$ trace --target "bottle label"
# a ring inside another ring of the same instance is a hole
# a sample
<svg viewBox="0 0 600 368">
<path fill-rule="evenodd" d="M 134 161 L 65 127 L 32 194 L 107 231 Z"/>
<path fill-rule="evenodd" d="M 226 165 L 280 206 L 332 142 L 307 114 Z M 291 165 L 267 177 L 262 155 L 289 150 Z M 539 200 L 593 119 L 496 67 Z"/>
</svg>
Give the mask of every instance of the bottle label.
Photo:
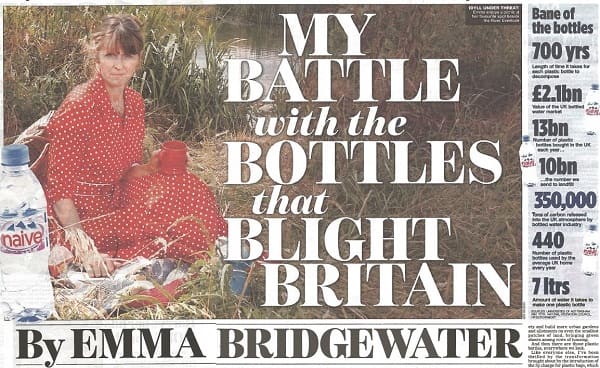
<svg viewBox="0 0 600 368">
<path fill-rule="evenodd" d="M 536 166 L 536 163 L 532 156 L 533 155 L 525 155 L 521 157 L 521 166 L 524 168 L 532 167 Z"/>
<path fill-rule="evenodd" d="M 20 254 L 39 251 L 47 248 L 47 237 L 46 212 L 38 212 L 37 214 L 28 217 L 0 218 L 0 250 L 2 253 L 15 254 Z"/>
<path fill-rule="evenodd" d="M 600 115 L 600 103 L 595 101 L 590 101 L 592 102 L 587 102 L 585 105 L 585 114 L 589 116 L 596 116 Z"/>
<path fill-rule="evenodd" d="M 591 116 L 596 116 L 600 115 L 600 109 L 596 106 L 592 106 L 594 107 L 587 107 L 586 110 L 586 115 Z"/>
<path fill-rule="evenodd" d="M 583 251 L 583 255 L 585 256 L 589 256 L 594 257 L 598 255 L 598 247 L 589 245 L 586 244 L 586 245 Z"/>
</svg>

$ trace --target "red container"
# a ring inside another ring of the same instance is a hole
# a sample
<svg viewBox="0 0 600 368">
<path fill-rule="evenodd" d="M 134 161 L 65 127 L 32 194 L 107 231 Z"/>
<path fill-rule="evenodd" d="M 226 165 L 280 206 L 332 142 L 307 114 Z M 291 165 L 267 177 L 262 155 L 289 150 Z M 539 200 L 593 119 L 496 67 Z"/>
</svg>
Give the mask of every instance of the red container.
<svg viewBox="0 0 600 368">
<path fill-rule="evenodd" d="M 172 175 L 184 173 L 186 171 L 187 163 L 187 147 L 185 143 L 177 140 L 174 140 L 163 143 L 158 155 L 159 159 L 159 171 L 163 174 L 168 175 Z"/>
</svg>

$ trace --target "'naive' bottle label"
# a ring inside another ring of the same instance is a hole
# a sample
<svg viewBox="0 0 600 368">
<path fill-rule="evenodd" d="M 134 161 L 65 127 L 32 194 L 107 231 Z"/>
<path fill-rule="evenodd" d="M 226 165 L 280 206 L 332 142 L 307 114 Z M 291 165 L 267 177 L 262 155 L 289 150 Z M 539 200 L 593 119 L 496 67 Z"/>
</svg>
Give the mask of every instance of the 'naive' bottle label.
<svg viewBox="0 0 600 368">
<path fill-rule="evenodd" d="M 13 254 L 19 254 L 39 251 L 45 249 L 47 245 L 47 238 L 46 234 L 47 230 L 45 223 L 45 213 L 38 213 L 37 215 L 24 218 L 20 217 L 9 219 L 0 218 L 0 251 L 4 253 Z"/>
</svg>

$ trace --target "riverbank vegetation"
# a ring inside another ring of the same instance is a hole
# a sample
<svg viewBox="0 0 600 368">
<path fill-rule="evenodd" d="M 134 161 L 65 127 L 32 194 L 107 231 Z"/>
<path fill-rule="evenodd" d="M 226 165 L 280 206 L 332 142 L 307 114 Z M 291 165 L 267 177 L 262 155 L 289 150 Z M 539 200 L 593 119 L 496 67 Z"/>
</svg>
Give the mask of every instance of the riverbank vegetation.
<svg viewBox="0 0 600 368">
<path fill-rule="evenodd" d="M 191 149 L 190 169 L 212 187 L 225 217 L 261 217 L 251 213 L 252 197 L 271 188 L 272 182 L 265 180 L 253 185 L 227 185 L 226 141 L 253 141 L 266 149 L 281 138 L 297 139 L 302 144 L 312 137 L 256 137 L 250 129 L 257 116 L 287 116 L 292 107 L 298 107 L 302 114 L 318 110 L 318 104 L 285 104 L 285 93 L 277 93 L 275 106 L 225 103 L 228 83 L 223 63 L 240 39 L 218 40 L 219 24 L 229 22 L 267 27 L 280 24 L 279 12 L 297 12 L 305 21 L 315 12 L 355 13 L 358 20 L 366 12 L 378 14 L 365 32 L 365 53 L 371 58 L 411 58 L 405 87 L 412 92 L 424 78 L 417 61 L 423 58 L 458 58 L 460 62 L 461 101 L 456 103 L 417 103 L 387 104 L 381 100 L 372 104 L 354 104 L 349 97 L 356 93 L 357 75 L 352 73 L 347 80 L 335 80 L 331 88 L 337 100 L 330 105 L 330 115 L 344 123 L 359 110 L 365 113 L 370 105 L 376 105 L 380 116 L 388 120 L 397 116 L 405 116 L 409 121 L 402 139 L 415 141 L 416 148 L 411 151 L 411 175 L 419 173 L 430 154 L 421 143 L 430 140 L 461 140 L 468 146 L 481 138 L 501 141 L 502 180 L 493 185 L 358 185 L 365 164 L 359 159 L 339 163 L 337 167 L 342 184 L 325 187 L 317 185 L 320 161 L 316 160 L 300 183 L 283 188 L 286 195 L 316 195 L 327 189 L 329 196 L 329 209 L 324 215 L 324 223 L 342 217 L 451 217 L 454 234 L 440 247 L 440 257 L 449 262 L 515 263 L 509 307 L 494 303 L 484 308 L 426 308 L 427 298 L 420 294 L 415 308 L 375 307 L 308 308 L 304 307 L 266 308 L 259 306 L 264 297 L 263 272 L 259 266 L 253 272 L 252 297 L 249 301 L 232 296 L 220 282 L 218 267 L 207 263 L 186 286 L 184 294 L 168 307 L 156 307 L 120 312 L 119 318 L 519 318 L 521 314 L 521 232 L 520 175 L 517 159 L 521 130 L 521 49 L 520 26 L 469 26 L 464 23 L 464 9 L 459 6 L 337 5 L 315 6 L 206 6 L 4 7 L 4 130 L 7 143 L 26 126 L 50 110 L 57 108 L 67 92 L 90 75 L 81 45 L 103 14 L 122 12 L 135 14 L 145 25 L 147 45 L 141 70 L 136 74 L 132 86 L 144 95 L 147 111 L 147 151 L 151 152 L 163 140 L 176 138 L 185 140 Z M 290 253 L 302 234 L 300 216 L 288 216 L 284 243 Z M 300 83 L 307 96 L 314 96 L 317 86 L 316 76 L 310 72 Z M 340 244 L 353 239 L 368 241 L 367 235 L 359 235 L 349 227 L 342 226 Z M 367 300 L 375 303 L 377 296 L 377 280 L 360 286 Z M 376 74 L 373 85 L 377 98 L 388 93 L 385 78 Z M 328 36 L 332 48 L 344 48 L 343 35 L 338 28 Z M 381 179 L 389 182 L 393 174 L 393 164 L 380 166 Z M 283 172 L 288 173 L 293 163 L 288 154 L 279 162 Z M 84 318 L 76 310 L 62 309 L 61 318 Z M 206 67 L 196 63 L 198 49 L 206 50 Z M 440 287 L 445 297 L 451 294 L 452 282 L 446 279 Z M 419 230 L 412 241 L 421 245 L 424 234 Z M 406 277 L 414 279 L 414 270 L 408 270 Z M 342 134 L 335 140 L 351 140 Z M 267 233 L 259 238 L 266 242 Z"/>
<path fill-rule="evenodd" d="M 224 131 L 236 131 L 244 128 L 252 112 L 252 106 L 239 104 L 225 104 L 226 78 L 223 60 L 237 40 L 217 41 L 212 18 L 216 12 L 216 8 L 179 6 L 127 7 L 110 6 L 106 7 L 6 7 L 4 13 L 4 67 L 5 135 L 10 138 L 48 111 L 57 108 L 64 97 L 74 86 L 87 80 L 92 72 L 84 49 L 88 36 L 103 15 L 120 12 L 135 14 L 144 25 L 146 44 L 141 67 L 133 79 L 132 87 L 140 92 L 147 101 L 148 125 L 173 137 L 185 139 L 197 139 Z M 200 49 L 205 53 L 206 67 L 200 67 L 196 61 Z"/>
</svg>

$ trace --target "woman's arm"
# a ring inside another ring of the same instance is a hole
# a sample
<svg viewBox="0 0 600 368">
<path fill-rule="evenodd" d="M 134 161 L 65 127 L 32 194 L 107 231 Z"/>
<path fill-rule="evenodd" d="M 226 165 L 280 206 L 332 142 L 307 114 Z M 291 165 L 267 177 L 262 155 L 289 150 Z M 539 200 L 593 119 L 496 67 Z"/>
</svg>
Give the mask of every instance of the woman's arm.
<svg viewBox="0 0 600 368">
<path fill-rule="evenodd" d="M 77 181 L 80 176 L 80 171 L 85 155 L 85 150 L 88 145 L 88 129 L 91 113 L 90 107 L 82 103 L 70 101 L 65 101 L 48 122 L 47 132 L 51 141 L 48 153 L 48 166 L 47 183 L 45 189 L 48 201 L 55 209 L 62 210 L 67 216 L 73 206 L 73 198 Z M 56 208 L 55 204 L 63 200 L 69 200 Z M 62 225 L 68 225 L 59 219 Z"/>
<path fill-rule="evenodd" d="M 62 199 L 54 203 L 53 208 L 56 216 L 61 225 L 66 228 L 65 231 L 72 231 L 78 229 L 83 231 L 79 215 L 74 203 L 71 199 Z M 113 272 L 116 267 L 113 261 L 105 254 L 94 253 L 85 259 L 82 259 L 82 264 L 84 268 L 91 277 L 103 277 L 108 276 Z"/>
<path fill-rule="evenodd" d="M 82 227 L 80 222 L 80 218 L 76 207 L 72 199 L 61 199 L 54 203 L 53 208 L 56 216 L 60 224 L 64 227 L 76 228 L 81 229 Z"/>
</svg>

